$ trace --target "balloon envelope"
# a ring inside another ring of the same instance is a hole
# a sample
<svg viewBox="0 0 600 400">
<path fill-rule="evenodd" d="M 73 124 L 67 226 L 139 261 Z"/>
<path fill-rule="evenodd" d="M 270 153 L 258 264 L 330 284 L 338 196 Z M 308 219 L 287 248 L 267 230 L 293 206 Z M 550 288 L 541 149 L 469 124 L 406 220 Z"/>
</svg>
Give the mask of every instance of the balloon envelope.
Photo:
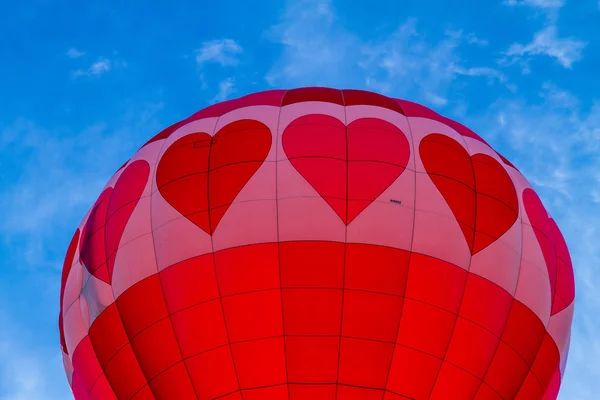
<svg viewBox="0 0 600 400">
<path fill-rule="evenodd" d="M 67 252 L 63 273 L 59 321 L 65 370 L 76 400 L 259 399 L 556 399 L 567 357 L 574 302 L 573 270 L 567 247 L 557 226 L 524 176 L 472 130 L 421 105 L 364 91 L 302 88 L 262 92 L 210 106 L 156 134 L 115 173 L 76 231 Z"/>
</svg>

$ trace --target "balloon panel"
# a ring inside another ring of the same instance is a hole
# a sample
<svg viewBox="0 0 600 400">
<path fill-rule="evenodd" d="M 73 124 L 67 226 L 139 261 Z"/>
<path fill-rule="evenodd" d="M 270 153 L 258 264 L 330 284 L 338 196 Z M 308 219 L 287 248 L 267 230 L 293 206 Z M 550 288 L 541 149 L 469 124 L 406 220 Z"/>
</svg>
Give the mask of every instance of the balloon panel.
<svg viewBox="0 0 600 400">
<path fill-rule="evenodd" d="M 65 368 L 76 399 L 465 399 L 556 399 L 567 356 L 574 298 L 573 270 L 568 250 L 558 227 L 520 171 L 471 130 L 420 105 L 364 91 L 315 88 L 261 92 L 208 107 L 157 134 L 117 171 L 77 230 L 67 253 L 62 281 L 60 326 Z"/>
</svg>

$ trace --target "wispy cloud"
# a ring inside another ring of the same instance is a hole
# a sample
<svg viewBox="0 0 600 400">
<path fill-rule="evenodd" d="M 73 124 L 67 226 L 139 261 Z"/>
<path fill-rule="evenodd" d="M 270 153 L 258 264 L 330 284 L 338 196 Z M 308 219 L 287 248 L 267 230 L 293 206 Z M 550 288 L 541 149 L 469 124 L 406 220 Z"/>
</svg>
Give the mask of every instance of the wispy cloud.
<svg viewBox="0 0 600 400">
<path fill-rule="evenodd" d="M 600 103 L 587 105 L 571 93 L 547 81 L 542 87 L 538 98 L 527 101 L 520 98 L 499 100 L 477 120 L 466 121 L 487 138 L 516 165 L 534 185 L 563 232 L 569 247 L 575 269 L 577 292 L 575 317 L 568 363 L 560 399 L 596 399 L 600 389 L 600 321 L 593 316 L 600 315 L 600 277 L 597 272 L 600 264 L 600 213 L 598 189 L 600 182 Z"/>
<path fill-rule="evenodd" d="M 528 57 L 538 55 L 544 55 L 554 58 L 559 64 L 565 68 L 570 69 L 575 62 L 581 60 L 583 50 L 586 46 L 586 42 L 572 37 L 558 37 L 557 28 L 555 25 L 550 25 L 535 33 L 531 42 L 527 44 L 513 43 L 505 53 L 509 63 L 524 62 L 524 72 L 528 72 Z"/>
<path fill-rule="evenodd" d="M 78 69 L 73 72 L 73 77 L 78 78 L 76 77 L 89 76 L 99 76 L 104 74 L 112 69 L 112 64 L 110 60 L 106 58 L 101 58 L 92 64 L 89 68 L 85 69 Z"/>
<path fill-rule="evenodd" d="M 447 30 L 446 35 L 455 39 L 460 39 L 464 40 L 469 44 L 478 45 L 476 46 L 484 47 L 489 44 L 488 40 L 479 38 L 473 32 L 465 34 L 462 30 Z"/>
<path fill-rule="evenodd" d="M 553 9 L 560 8 L 565 5 L 565 0 L 505 0 L 504 4 L 511 6 L 527 6 L 539 8 L 544 9 Z"/>
<path fill-rule="evenodd" d="M 507 77 L 503 73 L 496 69 L 487 67 L 476 67 L 468 68 L 453 66 L 451 70 L 455 73 L 459 75 L 472 76 L 486 77 L 493 81 L 497 81 L 503 83 L 507 81 Z"/>
<path fill-rule="evenodd" d="M 2 327 L 0 334 L 0 400 L 31 400 L 35 399 L 58 400 L 64 400 L 71 396 L 65 383 L 66 379 L 60 368 L 60 352 L 57 345 L 51 348 L 36 343 L 36 347 L 32 348 L 31 345 L 36 339 L 16 325 L 12 319 L 5 314 L 4 310 L 0 309 L 0 323 Z"/>
<path fill-rule="evenodd" d="M 77 50 L 76 48 L 70 48 L 67 52 L 66 54 L 68 58 L 75 59 L 81 57 L 85 55 L 85 52 Z"/>
<path fill-rule="evenodd" d="M 219 89 L 217 93 L 212 100 L 213 103 L 220 102 L 226 100 L 231 94 L 235 92 L 235 82 L 234 78 L 229 78 L 222 80 L 219 84 Z"/>
<path fill-rule="evenodd" d="M 195 51 L 196 56 L 195 57 L 196 63 L 201 66 L 207 63 L 218 63 L 221 67 L 238 65 L 239 61 L 239 56 L 243 51 L 242 47 L 233 39 L 221 39 L 217 40 L 213 40 L 202 43 L 201 47 Z"/>
<path fill-rule="evenodd" d="M 114 171 L 144 140 L 136 136 L 146 137 L 149 132 L 158 131 L 161 126 L 156 119 L 156 113 L 162 108 L 162 104 L 148 104 L 110 125 L 105 122 L 96 122 L 77 132 L 61 128 L 47 129 L 30 120 L 21 118 L 0 129 L 0 153 L 5 171 L 20 171 L 18 176 L 5 173 L 0 191 L 0 244 L 4 244 L 10 250 L 2 254 L 5 261 L 24 268 L 57 268 L 61 265 L 62 249 L 53 248 L 56 239 L 53 232 L 75 226 Z M 49 225 L 53 227 L 52 232 L 48 230 Z M 113 124 L 120 124 L 118 129 Z"/>
<path fill-rule="evenodd" d="M 266 75 L 266 80 L 270 85 L 279 87 L 309 85 L 323 85 L 327 84 L 331 86 L 342 85 L 349 74 L 355 73 L 355 61 L 352 52 L 356 52 L 360 47 L 360 41 L 351 33 L 339 24 L 330 0 L 300 0 L 286 2 L 286 6 L 278 24 L 271 27 L 264 33 L 266 38 L 282 46 L 282 52 Z"/>
<path fill-rule="evenodd" d="M 282 46 L 282 52 L 267 74 L 265 79 L 273 87 L 311 85 L 346 86 L 356 87 L 359 81 L 361 87 L 399 96 L 418 97 L 439 107 L 447 104 L 446 94 L 450 85 L 458 75 L 487 78 L 492 83 L 498 82 L 508 86 L 508 80 L 501 72 L 489 67 L 465 67 L 457 49 L 463 43 L 485 46 L 487 42 L 471 33 L 466 34 L 459 30 L 447 32 L 441 40 L 433 41 L 418 31 L 418 19 L 409 17 L 393 31 L 374 40 L 366 40 L 356 35 L 346 28 L 338 18 L 330 0 L 301 0 L 288 2 L 279 22 L 266 32 L 266 37 Z"/>
</svg>

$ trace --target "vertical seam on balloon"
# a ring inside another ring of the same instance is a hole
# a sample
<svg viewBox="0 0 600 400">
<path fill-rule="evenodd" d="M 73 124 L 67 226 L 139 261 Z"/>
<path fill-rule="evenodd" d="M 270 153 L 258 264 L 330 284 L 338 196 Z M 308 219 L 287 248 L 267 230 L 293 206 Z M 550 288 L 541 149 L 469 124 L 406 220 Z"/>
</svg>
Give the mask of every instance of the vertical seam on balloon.
<svg viewBox="0 0 600 400">
<path fill-rule="evenodd" d="M 461 134 L 451 127 L 455 131 L 462 141 L 469 156 L 469 160 L 471 164 L 473 176 L 473 185 L 475 200 L 473 231 L 473 236 L 470 248 L 469 249 L 469 262 L 467 266 L 465 281 L 462 290 L 461 296 L 456 314 L 454 325 L 450 334 L 446 348 L 442 357 L 442 361 L 431 389 L 429 397 L 434 390 L 450 346 L 457 326 L 461 308 L 469 275 L 473 256 L 473 250 L 475 245 L 475 241 L 477 229 L 477 209 L 478 205 L 477 186 L 475 168 L 470 150 L 466 140 Z"/>
<path fill-rule="evenodd" d="M 411 151 L 413 158 L 414 185 L 413 198 L 413 222 L 410 247 L 409 252 L 406 270 L 406 276 L 404 290 L 402 297 L 402 304 L 398 321 L 392 352 L 392 356 L 390 360 L 390 365 L 389 365 L 384 388 L 384 393 L 382 396 L 382 400 L 385 396 L 385 393 L 388 389 L 389 378 L 394 359 L 403 312 L 406 299 L 406 291 L 408 287 L 408 282 L 410 266 L 413 252 L 412 253 L 414 242 L 414 237 L 416 222 L 416 210 L 417 188 L 417 173 L 416 162 L 417 152 L 415 149 L 415 143 L 409 118 L 404 114 L 406 120 L 408 125 L 408 130 L 410 135 Z"/>
<path fill-rule="evenodd" d="M 518 217 L 516 223 L 520 223 L 521 227 L 521 245 L 519 257 L 519 267 L 517 279 L 510 308 L 502 329 L 502 333 L 498 336 L 498 342 L 495 347 L 495 349 L 487 367 L 483 374 L 476 392 L 475 393 L 476 396 L 484 382 L 485 377 L 488 373 L 494 358 L 502 340 L 508 321 L 516 300 L 515 297 L 521 272 L 523 251 L 523 234 L 524 226 L 522 222 L 522 213 L 521 204 L 519 204 L 518 211 Z M 512 182 L 516 193 L 516 187 L 512 177 L 509 173 L 509 176 Z M 491 389 L 498 394 L 499 394 L 496 390 L 489 385 L 485 384 Z M 517 192 L 517 200 L 519 203 L 519 197 Z M 526 378 L 521 385 L 521 388 Z M 507 169 L 501 164 L 503 168 Z M 513 350 L 518 353 L 516 349 Z M 531 366 L 530 369 L 531 372 Z"/>
<path fill-rule="evenodd" d="M 219 115 L 212 132 L 208 158 L 207 179 L 207 198 L 208 220 L 208 224 L 210 231 L 210 238 L 212 254 L 212 258 L 218 294 L 219 296 L 219 301 L 221 305 L 222 314 L 231 358 L 241 399 L 243 400 L 243 394 L 240 383 L 232 348 L 232 344 L 231 342 L 222 300 L 216 261 L 213 236 L 214 230 L 212 225 L 210 201 L 210 183 L 211 167 L 210 163 L 214 136 L 217 131 L 217 127 L 221 117 Z"/>
<path fill-rule="evenodd" d="M 73 241 L 77 238 L 75 245 L 74 243 L 73 258 L 70 265 L 64 265 L 62 270 L 61 279 L 61 288 L 59 300 L 59 315 L 58 319 L 60 340 L 61 342 L 61 349 L 64 355 L 69 356 L 69 351 L 66 345 L 66 339 L 64 333 L 64 317 L 63 313 L 64 309 L 64 300 L 68 278 L 72 270 L 75 263 L 75 255 L 77 251 L 77 247 L 79 246 L 81 232 L 79 228 L 77 228 L 67 250 L 67 253 L 73 244 Z M 62 274 L 66 274 L 63 280 Z M 63 340 L 64 342 L 64 349 L 63 346 Z M 65 270 L 69 270 L 66 273 Z"/>
<path fill-rule="evenodd" d="M 290 393 L 289 380 L 287 362 L 287 352 L 284 319 L 284 313 L 283 290 L 281 268 L 281 258 L 280 254 L 281 248 L 279 228 L 279 211 L 278 172 L 278 167 L 279 161 L 278 154 L 279 136 L 281 112 L 285 96 L 287 93 L 287 89 L 283 94 L 278 112 L 278 116 L 277 125 L 275 133 L 275 196 L 276 218 L 276 230 L 278 270 L 279 274 L 281 311 L 282 323 L 282 334 L 284 350 L 284 362 L 286 378 L 286 383 L 288 396 L 288 400 L 292 399 Z"/>
<path fill-rule="evenodd" d="M 346 108 L 343 90 L 340 90 L 342 101 L 342 105 L 344 112 L 344 124 L 346 140 L 346 201 L 344 225 L 345 234 L 344 235 L 344 251 L 343 262 L 342 285 L 341 291 L 342 296 L 340 317 L 338 353 L 338 359 L 336 373 L 335 398 L 338 399 L 339 377 L 342 343 L 342 336 L 343 322 L 344 308 L 345 286 L 346 267 L 347 257 L 347 243 L 349 204 L 349 169 L 348 150 L 349 146 L 347 121 Z"/>
<path fill-rule="evenodd" d="M 110 284 L 111 292 L 113 293 L 114 303 L 117 310 L 117 314 L 122 325 L 128 340 L 127 344 L 117 351 L 120 351 L 128 345 L 130 346 L 135 360 L 143 376 L 146 381 L 146 383 L 133 393 L 130 399 L 132 398 L 146 386 L 150 387 L 149 386 L 149 381 L 150 381 L 144 372 L 139 361 L 139 359 L 135 351 L 131 342 L 132 338 L 129 334 L 125 328 L 125 324 L 121 315 L 118 302 L 118 298 L 115 294 L 113 285 L 112 284 L 112 276 L 110 276 Z M 106 222 L 104 228 L 105 244 L 106 248 Z M 107 205 L 107 209 L 109 208 L 112 195 L 110 200 L 109 198 L 109 204 Z M 152 396 L 156 398 L 151 388 Z M 107 261 L 107 267 L 108 265 L 108 259 Z M 116 252 L 115 257 L 116 259 Z M 158 270 L 158 264 L 157 267 Z M 104 368 L 103 371 L 104 374 Z M 111 388 L 112 389 L 110 381 Z"/>
<path fill-rule="evenodd" d="M 88 271 L 86 266 L 81 258 L 81 251 L 79 253 L 78 261 L 82 268 L 82 277 L 81 288 L 78 296 L 69 306 L 66 311 L 76 302 L 80 299 L 83 294 L 83 291 L 86 285 L 90 280 L 93 275 Z M 82 224 L 81 233 L 83 237 L 82 241 L 83 241 L 88 234 L 87 229 L 84 229 L 87 224 L 96 204 L 94 203 L 82 220 L 86 222 Z M 84 280 L 83 276 L 85 271 L 87 271 L 88 275 L 87 279 Z M 82 251 L 84 247 L 82 246 L 87 243 L 82 242 L 81 247 Z M 102 194 L 106 188 L 104 188 L 101 193 Z M 73 353 L 77 347 L 76 345 L 74 350 L 73 348 Z M 115 297 L 113 291 L 113 298 Z M 114 300 L 116 301 L 116 297 Z M 89 337 L 89 331 L 88 334 Z M 71 359 L 72 362 L 72 356 Z"/>
<path fill-rule="evenodd" d="M 557 274 L 558 270 L 558 262 L 555 260 L 558 258 L 556 245 L 554 241 L 554 237 L 553 232 L 550 232 L 551 237 L 546 234 L 532 225 L 531 221 L 528 222 L 531 229 L 536 237 L 536 242 L 542 253 L 543 253 L 542 245 L 537 238 L 536 231 L 539 231 L 551 244 L 554 251 L 555 264 L 554 281 L 554 286 L 550 278 L 550 274 L 548 273 L 549 284 L 550 286 L 550 308 L 547 322 L 543 322 L 545 328 L 548 328 L 552 315 L 553 306 L 556 295 Z M 542 202 L 539 196 L 532 187 L 526 188 L 522 191 L 522 197 L 526 190 L 530 190 L 537 197 L 545 212 L 548 220 L 552 220 L 558 230 L 558 226 Z M 545 266 L 548 271 L 548 264 L 546 261 L 545 256 L 543 256 Z M 523 208 L 524 208 L 526 214 L 527 212 L 524 203 Z M 524 231 L 525 228 L 522 223 L 522 228 Z M 516 294 L 516 287 L 515 289 L 515 296 Z M 554 290 L 554 296 L 553 293 L 553 288 Z"/>
<path fill-rule="evenodd" d="M 152 200 L 153 188 L 158 168 L 159 159 L 169 138 L 177 129 L 175 129 L 163 142 L 156 158 L 151 179 L 150 208 L 150 224 L 152 231 L 152 240 L 155 259 L 157 270 L 157 274 L 162 295 L 167 311 L 169 321 L 180 354 L 181 360 L 189 380 L 197 400 L 199 397 L 193 382 L 183 355 L 177 334 L 174 327 L 172 319 L 172 315 L 168 308 L 165 295 L 163 288 L 161 275 L 159 270 L 157 253 L 156 252 L 156 242 L 154 236 L 154 228 L 152 222 L 153 217 L 152 206 L 153 202 Z M 158 184 L 156 188 L 156 193 L 159 193 Z"/>
<path fill-rule="evenodd" d="M 84 224 L 80 223 L 80 228 L 76 228 L 80 230 L 80 236 L 77 247 L 76 246 L 73 262 L 71 266 L 71 271 L 73 271 L 73 266 L 78 262 L 81 267 L 81 271 L 82 277 L 81 282 L 81 286 L 79 289 L 79 293 L 75 300 L 68 305 L 68 307 L 64 307 L 64 300 L 62 306 L 62 318 L 63 332 L 65 329 L 65 318 L 68 311 L 78 300 L 79 302 L 82 295 L 83 295 L 84 283 L 83 275 L 85 270 L 87 271 L 81 260 L 80 250 L 79 252 L 80 242 L 84 239 L 82 238 L 84 231 Z M 71 374 L 71 380 L 69 383 L 72 389 L 72 374 L 74 373 L 73 362 L 73 355 L 79 343 L 71 350 L 73 351 L 68 351 L 67 356 L 73 370 Z M 65 347 L 69 350 L 67 345 L 66 336 L 65 334 Z M 91 208 L 83 219 L 86 223 L 86 216 L 88 216 Z M 91 273 L 86 282 L 91 278 Z M 88 329 L 88 337 L 89 335 L 89 327 Z M 76 254 L 79 257 L 75 257 Z M 65 289 L 66 292 L 66 286 Z"/>
<path fill-rule="evenodd" d="M 554 271 L 554 282 L 551 286 L 551 293 L 550 312 L 548 318 L 547 327 L 549 327 L 550 322 L 552 315 L 553 317 L 554 304 L 557 294 L 556 292 L 558 280 L 558 252 L 557 247 L 555 241 L 555 230 L 556 229 L 552 228 L 552 232 L 549 234 L 553 237 L 548 238 L 551 242 L 554 253 L 554 260 L 555 264 Z M 553 219 L 548 210 L 546 210 L 547 218 L 552 221 L 557 230 L 558 226 L 555 220 Z"/>
<path fill-rule="evenodd" d="M 156 160 L 154 164 L 153 172 L 151 178 L 150 209 L 150 224 L 152 231 L 152 240 L 155 259 L 161 292 L 167 311 L 170 324 L 179 350 L 183 365 L 195 395 L 198 400 L 198 396 L 190 374 L 184 359 L 180 344 L 172 322 L 171 314 L 166 303 L 161 277 L 158 264 L 158 260 L 156 250 L 156 242 L 154 236 L 154 230 L 152 222 L 153 218 L 152 205 L 153 203 L 152 198 L 154 182 L 155 182 L 159 159 L 163 150 L 167 144 L 169 137 L 178 129 L 175 129 L 163 142 L 156 157 Z M 159 193 L 159 189 L 157 185 L 156 192 Z"/>
<path fill-rule="evenodd" d="M 113 285 L 112 276 L 109 275 L 110 281 L 110 288 L 113 295 L 114 302 L 117 313 L 123 327 L 128 340 L 127 344 L 123 348 L 128 345 L 130 345 L 136 362 L 146 381 L 146 384 L 141 386 L 131 397 L 132 398 L 138 392 L 143 389 L 144 386 L 148 385 L 148 379 L 145 375 L 142 368 L 136 353 L 133 348 L 129 334 L 125 328 L 125 325 L 122 319 Z M 110 203 L 113 198 L 111 192 L 111 197 L 108 202 L 107 207 L 107 218 L 104 223 L 104 250 L 105 258 L 107 257 L 106 248 L 106 235 L 107 231 L 106 227 L 108 220 L 108 211 L 110 208 Z M 90 338 L 90 344 L 92 344 L 93 349 L 97 359 L 98 357 L 95 350 Z M 118 177 L 113 186 L 113 192 L 115 186 L 118 181 Z M 106 259 L 106 267 L 108 270 L 108 259 Z M 103 373 L 105 376 L 105 370 L 101 367 Z M 88 281 L 88 283 L 92 276 L 91 273 Z M 111 383 L 109 381 L 109 385 L 112 387 Z M 101 377 L 99 376 L 96 381 Z M 115 260 L 116 258 L 116 252 L 115 254 Z M 88 337 L 89 335 L 89 329 L 88 331 Z M 122 170 L 121 174 L 124 172 Z M 108 382 L 108 376 L 107 379 Z"/>
</svg>

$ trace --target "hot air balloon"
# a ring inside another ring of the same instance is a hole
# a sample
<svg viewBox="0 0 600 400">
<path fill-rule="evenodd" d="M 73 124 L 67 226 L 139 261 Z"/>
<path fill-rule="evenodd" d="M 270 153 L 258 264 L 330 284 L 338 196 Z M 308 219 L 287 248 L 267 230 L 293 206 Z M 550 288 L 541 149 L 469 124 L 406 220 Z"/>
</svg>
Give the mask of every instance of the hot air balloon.
<svg viewBox="0 0 600 400">
<path fill-rule="evenodd" d="M 150 139 L 114 174 L 77 229 L 68 248 L 62 278 L 59 321 L 64 367 L 76 400 L 307 399 L 556 400 L 567 358 L 575 295 L 572 263 L 564 238 L 534 190 L 519 170 L 472 130 L 421 105 L 365 91 L 322 88 L 265 91 L 213 105 L 169 127 Z"/>
</svg>

